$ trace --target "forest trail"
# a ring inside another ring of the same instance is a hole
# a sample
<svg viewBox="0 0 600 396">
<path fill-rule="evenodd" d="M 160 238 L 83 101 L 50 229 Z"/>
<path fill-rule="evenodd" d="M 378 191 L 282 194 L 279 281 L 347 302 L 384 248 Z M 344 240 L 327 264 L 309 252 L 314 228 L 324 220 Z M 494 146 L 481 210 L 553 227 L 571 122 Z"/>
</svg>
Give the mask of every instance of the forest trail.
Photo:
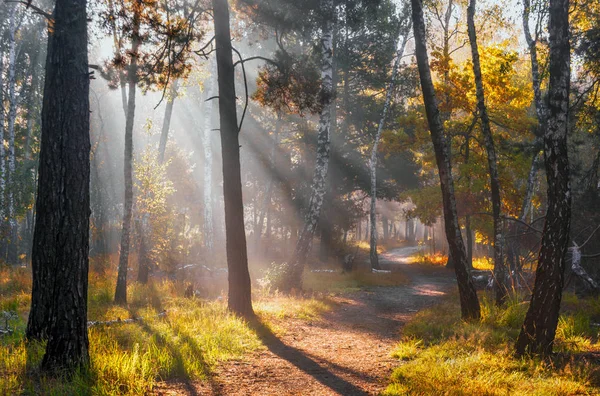
<svg viewBox="0 0 600 396">
<path fill-rule="evenodd" d="M 334 309 L 316 320 L 286 320 L 277 324 L 283 328 L 283 335 L 276 336 L 266 328 L 258 329 L 263 342 L 267 348 L 254 353 L 243 360 L 226 362 L 216 369 L 208 381 L 182 384 L 163 383 L 155 388 L 155 395 L 367 395 L 379 394 L 387 386 L 390 375 L 398 362 L 389 355 L 399 340 L 401 327 L 418 311 L 433 304 L 454 287 L 455 282 L 452 272 L 442 267 L 435 267 L 413 264 L 407 265 L 407 260 L 418 251 L 418 247 L 403 247 L 381 255 L 380 260 L 383 268 L 406 273 L 411 281 L 406 286 L 386 287 L 372 287 L 333 298 L 337 303 Z"/>
</svg>

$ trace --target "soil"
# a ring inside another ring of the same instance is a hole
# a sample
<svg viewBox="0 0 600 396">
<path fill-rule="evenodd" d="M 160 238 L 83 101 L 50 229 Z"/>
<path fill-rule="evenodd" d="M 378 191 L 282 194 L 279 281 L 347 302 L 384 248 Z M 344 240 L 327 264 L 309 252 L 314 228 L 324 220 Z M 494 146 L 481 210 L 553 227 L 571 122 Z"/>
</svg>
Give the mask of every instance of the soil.
<svg viewBox="0 0 600 396">
<path fill-rule="evenodd" d="M 455 287 L 453 272 L 441 267 L 425 266 L 407 263 L 408 258 L 416 252 L 417 247 L 402 247 L 381 255 L 380 261 L 384 269 L 404 272 L 410 279 L 409 285 L 392 287 L 374 287 L 332 298 L 337 302 L 334 309 L 317 320 L 286 320 L 277 324 L 285 329 L 282 336 L 276 336 L 265 328 L 257 329 L 266 348 L 247 356 L 244 360 L 226 362 L 215 370 L 208 381 L 193 383 L 161 383 L 155 389 L 156 395 L 377 395 L 386 388 L 392 371 L 399 362 L 389 356 L 400 337 L 402 327 L 416 312 L 433 304 Z"/>
</svg>

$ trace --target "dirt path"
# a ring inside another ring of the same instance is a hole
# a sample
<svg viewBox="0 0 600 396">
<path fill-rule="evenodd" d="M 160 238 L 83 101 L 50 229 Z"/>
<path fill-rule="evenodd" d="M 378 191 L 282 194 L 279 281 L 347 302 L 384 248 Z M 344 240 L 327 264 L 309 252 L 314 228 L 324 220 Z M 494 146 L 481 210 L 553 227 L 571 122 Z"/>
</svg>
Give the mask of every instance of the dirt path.
<svg viewBox="0 0 600 396">
<path fill-rule="evenodd" d="M 417 265 L 406 265 L 406 259 L 416 252 L 413 246 L 393 250 L 380 257 L 382 267 L 395 271 L 404 271 L 410 278 L 411 282 L 408 286 L 392 287 L 376 287 L 335 298 L 339 304 L 337 308 L 315 321 L 287 320 L 281 324 L 285 330 L 285 335 L 277 337 L 265 328 L 258 330 L 267 349 L 256 353 L 245 360 L 228 362 L 217 369 L 210 381 L 178 387 L 158 388 L 156 394 L 243 395 L 362 395 L 377 394 L 385 388 L 391 372 L 397 362 L 390 358 L 390 353 L 398 340 L 401 327 L 417 311 L 434 303 L 454 285 L 452 273 L 442 268 L 425 267 Z"/>
</svg>

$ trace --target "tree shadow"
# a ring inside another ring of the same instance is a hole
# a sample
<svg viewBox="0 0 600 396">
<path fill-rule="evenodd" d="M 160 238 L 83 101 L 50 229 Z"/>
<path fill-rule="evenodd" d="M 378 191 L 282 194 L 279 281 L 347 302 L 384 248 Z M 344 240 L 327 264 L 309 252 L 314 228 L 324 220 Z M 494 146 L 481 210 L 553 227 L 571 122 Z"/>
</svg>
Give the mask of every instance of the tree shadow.
<svg viewBox="0 0 600 396">
<path fill-rule="evenodd" d="M 188 395 L 192 396 L 196 396 L 200 395 L 194 386 L 194 381 L 185 366 L 185 360 L 178 346 L 171 342 L 165 337 L 143 320 L 136 322 L 142 331 L 155 338 L 159 344 L 165 346 L 173 357 L 175 362 L 174 372 L 179 375 L 169 380 L 169 382 L 183 385 Z M 222 392 L 212 375 L 212 370 L 210 366 L 204 359 L 203 352 L 192 337 L 185 333 L 180 332 L 177 336 L 190 348 L 193 357 L 200 366 L 207 379 L 212 391 L 212 395 L 221 396 Z"/>
<path fill-rule="evenodd" d="M 264 324 L 258 319 L 249 322 L 250 327 L 254 330 L 265 346 L 274 354 L 280 358 L 285 360 L 312 377 L 320 383 L 334 391 L 340 394 L 347 395 L 367 395 L 368 393 L 337 375 L 324 366 L 314 360 L 301 350 L 285 344 Z"/>
</svg>

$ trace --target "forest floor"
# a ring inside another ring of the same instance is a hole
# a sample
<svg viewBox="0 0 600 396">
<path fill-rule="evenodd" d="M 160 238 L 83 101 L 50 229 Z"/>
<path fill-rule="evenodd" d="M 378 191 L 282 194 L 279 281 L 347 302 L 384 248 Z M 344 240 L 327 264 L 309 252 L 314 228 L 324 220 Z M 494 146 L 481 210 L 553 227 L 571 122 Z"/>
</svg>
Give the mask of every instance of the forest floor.
<svg viewBox="0 0 600 396">
<path fill-rule="evenodd" d="M 390 356 L 399 339 L 402 327 L 416 312 L 439 302 L 444 295 L 452 289 L 455 282 L 451 271 L 439 266 L 408 264 L 411 256 L 418 252 L 418 247 L 402 247 L 380 255 L 381 267 L 393 271 L 401 271 L 411 280 L 406 286 L 384 287 L 371 287 L 331 297 L 335 303 L 334 308 L 317 319 L 286 319 L 269 327 L 258 324 L 256 329 L 265 347 L 240 360 L 224 362 L 211 373 L 207 381 L 178 383 L 173 381 L 158 383 L 153 394 L 160 395 L 359 395 L 379 394 L 388 385 L 390 376 L 398 362 Z"/>
</svg>

